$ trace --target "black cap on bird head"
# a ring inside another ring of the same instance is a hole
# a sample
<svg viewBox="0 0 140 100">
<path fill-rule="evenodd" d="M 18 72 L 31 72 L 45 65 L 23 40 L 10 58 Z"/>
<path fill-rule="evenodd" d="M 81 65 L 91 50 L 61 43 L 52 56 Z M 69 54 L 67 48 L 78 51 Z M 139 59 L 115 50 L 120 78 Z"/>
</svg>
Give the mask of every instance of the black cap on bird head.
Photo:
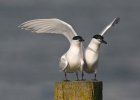
<svg viewBox="0 0 140 100">
<path fill-rule="evenodd" d="M 80 36 L 75 36 L 74 35 L 73 40 L 79 40 L 81 42 L 86 41 Z"/>
<path fill-rule="evenodd" d="M 98 40 L 98 41 L 102 43 L 107 44 L 107 42 L 105 41 L 103 36 L 99 35 L 95 35 L 92 37 Z"/>
</svg>

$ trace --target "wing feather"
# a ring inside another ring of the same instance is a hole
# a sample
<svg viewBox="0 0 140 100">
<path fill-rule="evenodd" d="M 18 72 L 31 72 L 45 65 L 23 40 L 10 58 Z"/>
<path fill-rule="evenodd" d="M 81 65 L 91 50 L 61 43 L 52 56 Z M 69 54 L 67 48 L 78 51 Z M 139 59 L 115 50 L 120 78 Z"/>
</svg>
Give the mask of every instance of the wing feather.
<svg viewBox="0 0 140 100">
<path fill-rule="evenodd" d="M 118 16 L 117 18 L 115 18 L 103 29 L 100 33 L 101 37 L 108 29 L 116 24 L 119 24 L 117 23 L 121 20 L 120 19 Z"/>
<path fill-rule="evenodd" d="M 36 33 L 49 33 L 64 34 L 62 35 L 66 36 L 70 43 L 71 43 L 72 38 L 75 36 L 77 36 L 77 35 L 73 28 L 72 27 L 72 26 L 65 22 L 61 20 L 54 18 L 50 19 L 38 19 L 27 21 L 23 23 L 20 25 L 18 26 L 22 28 L 21 29 L 29 30 Z"/>
<path fill-rule="evenodd" d="M 65 57 L 65 56 L 64 54 L 61 58 L 59 63 L 59 67 L 60 71 L 66 70 L 64 69 L 67 67 L 68 63 Z"/>
</svg>

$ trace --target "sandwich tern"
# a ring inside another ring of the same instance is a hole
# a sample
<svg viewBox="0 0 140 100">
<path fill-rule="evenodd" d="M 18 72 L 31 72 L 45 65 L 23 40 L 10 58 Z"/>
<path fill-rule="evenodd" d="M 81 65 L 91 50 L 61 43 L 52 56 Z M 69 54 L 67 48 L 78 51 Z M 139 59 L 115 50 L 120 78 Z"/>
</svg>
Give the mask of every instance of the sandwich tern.
<svg viewBox="0 0 140 100">
<path fill-rule="evenodd" d="M 71 26 L 65 22 L 58 19 L 37 19 L 35 20 L 31 20 L 23 23 L 18 27 L 22 27 L 20 28 L 27 30 L 31 30 L 32 32 L 39 33 L 49 33 L 64 34 L 62 35 L 66 36 L 70 43 L 70 47 L 66 53 L 62 55 L 62 57 L 60 59 L 59 66 L 60 70 L 65 72 L 65 79 L 67 80 L 66 72 L 67 73 L 71 73 L 76 72 L 77 80 L 79 80 L 78 77 L 78 72 L 77 72 L 78 70 L 82 71 L 83 70 L 84 60 L 83 62 L 83 57 L 82 42 L 85 40 L 80 36 L 78 36 L 72 27 L 73 26 Z"/>
<path fill-rule="evenodd" d="M 114 19 L 99 33 L 101 34 L 94 35 L 89 44 L 85 50 L 84 57 L 84 62 L 85 62 L 83 70 L 84 71 L 87 73 L 94 73 L 95 79 L 93 80 L 96 80 L 96 75 L 98 66 L 99 50 L 101 43 L 107 44 L 107 42 L 105 41 L 103 36 L 104 34 L 108 29 L 116 24 L 118 24 L 118 23 L 120 20 L 120 18 L 118 17 Z M 83 77 L 84 75 L 82 71 L 82 80 L 84 80 Z"/>
<path fill-rule="evenodd" d="M 83 51 L 80 55 L 83 59 L 81 62 L 82 62 L 82 65 L 80 67 L 80 71 L 82 71 L 82 81 L 83 79 L 84 74 L 83 71 L 85 71 L 87 73 L 94 73 L 95 78 L 96 80 L 96 76 L 98 65 L 99 50 L 101 43 L 103 43 L 107 44 L 107 42 L 105 41 L 103 36 L 106 31 L 111 27 L 118 23 L 120 20 L 120 18 L 118 17 L 114 18 L 99 34 L 95 35 L 94 35 L 86 49 L 82 45 L 80 42 L 81 46 L 80 48 L 82 48 L 81 51 Z M 55 18 L 50 18 L 52 19 L 38 19 L 32 20 L 22 23 L 19 27 L 26 30 L 31 30 L 32 32 L 39 33 L 50 33 L 63 34 L 68 39 L 71 44 L 70 48 L 75 40 L 73 40 L 75 36 L 78 36 L 72 27 L 72 26 L 65 22 L 59 19 Z M 61 57 L 60 66 L 60 70 L 67 71 L 63 69 L 65 64 L 63 66 L 63 62 L 65 62 L 64 56 L 65 54 Z M 65 72 L 65 77 L 67 81 L 67 79 L 66 74 Z M 77 76 L 77 72 L 75 69 L 76 74 Z M 68 52 L 70 50 L 69 48 Z M 73 51 L 70 52 L 73 53 Z M 68 69 L 70 68 L 68 67 L 67 67 Z M 77 78 L 78 80 L 78 75 Z M 62 64 L 61 62 L 62 60 Z M 84 55 L 83 53 L 84 52 Z M 84 60 L 84 63 L 83 61 Z"/>
</svg>

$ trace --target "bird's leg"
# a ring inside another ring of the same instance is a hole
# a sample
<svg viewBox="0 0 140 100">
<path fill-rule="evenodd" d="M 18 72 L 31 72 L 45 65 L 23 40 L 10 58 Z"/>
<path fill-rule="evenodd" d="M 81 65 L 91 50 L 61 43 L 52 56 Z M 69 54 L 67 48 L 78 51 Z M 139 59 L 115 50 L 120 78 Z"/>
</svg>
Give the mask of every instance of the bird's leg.
<svg viewBox="0 0 140 100">
<path fill-rule="evenodd" d="M 67 79 L 67 75 L 65 71 L 65 81 L 69 81 Z"/>
<path fill-rule="evenodd" d="M 96 79 L 96 73 L 94 73 L 94 76 L 95 78 L 91 80 L 95 81 L 99 81 Z"/>
<path fill-rule="evenodd" d="M 78 74 L 77 70 L 76 73 L 77 80 L 75 81 L 79 81 Z"/>
<path fill-rule="evenodd" d="M 96 80 L 96 73 L 94 74 L 95 78 L 94 80 Z"/>
<path fill-rule="evenodd" d="M 93 80 L 97 81 L 96 76 L 96 72 L 94 75 L 95 79 Z"/>
<path fill-rule="evenodd" d="M 83 81 L 87 79 L 83 79 L 84 75 L 84 72 L 82 70 L 82 79 Z"/>
</svg>

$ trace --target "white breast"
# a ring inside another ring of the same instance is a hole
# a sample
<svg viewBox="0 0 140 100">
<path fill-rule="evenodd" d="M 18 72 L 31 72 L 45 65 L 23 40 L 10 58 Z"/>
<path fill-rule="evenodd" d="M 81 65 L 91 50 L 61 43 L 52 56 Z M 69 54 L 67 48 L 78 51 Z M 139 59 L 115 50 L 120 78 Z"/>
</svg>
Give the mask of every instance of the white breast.
<svg viewBox="0 0 140 100">
<path fill-rule="evenodd" d="M 71 73 L 76 71 L 81 67 L 81 63 L 82 55 L 81 43 L 75 43 L 74 41 L 74 45 L 71 45 L 71 46 L 67 53 L 66 54 L 66 58 L 68 62 L 68 66 L 66 67 L 65 71 Z"/>
<path fill-rule="evenodd" d="M 95 72 L 96 68 L 97 70 L 98 64 L 98 55 L 100 44 L 101 43 L 99 43 L 94 39 L 92 39 L 85 51 L 84 56 L 85 66 L 84 67 L 84 71 L 88 73 L 92 73 Z"/>
<path fill-rule="evenodd" d="M 95 52 L 90 50 L 86 50 L 85 53 L 84 57 L 85 55 L 84 59 L 85 63 L 84 70 L 88 73 L 93 73 L 97 67 L 98 65 L 98 53 Z"/>
</svg>

